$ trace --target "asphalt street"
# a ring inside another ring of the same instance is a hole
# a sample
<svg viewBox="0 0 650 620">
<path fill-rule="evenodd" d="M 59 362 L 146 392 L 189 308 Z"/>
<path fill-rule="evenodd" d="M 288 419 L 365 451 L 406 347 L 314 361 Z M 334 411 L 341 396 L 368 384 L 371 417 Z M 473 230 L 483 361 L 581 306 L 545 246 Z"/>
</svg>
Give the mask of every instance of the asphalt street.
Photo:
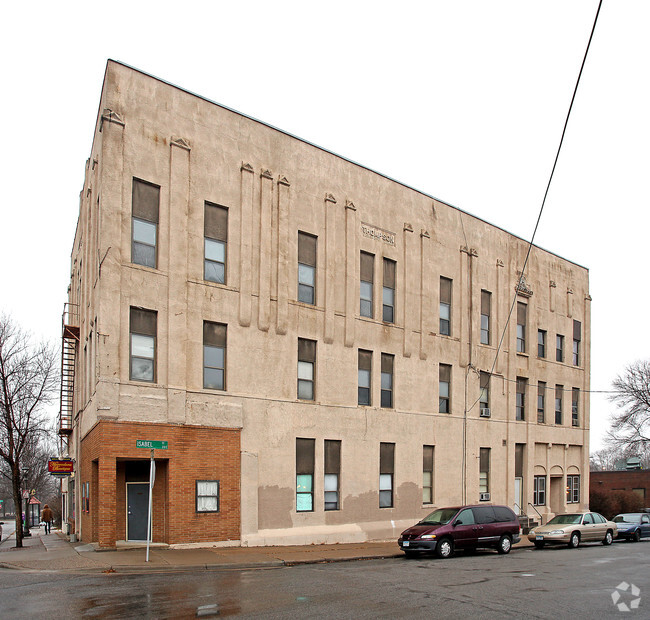
<svg viewBox="0 0 650 620">
<path fill-rule="evenodd" d="M 650 540 L 635 544 L 622 542 L 606 547 L 598 544 L 584 545 L 577 549 L 551 548 L 539 551 L 529 548 L 516 549 L 504 557 L 488 551 L 471 555 L 461 554 L 445 561 L 433 558 L 373 560 L 251 570 L 185 572 L 127 575 L 121 574 L 79 575 L 42 571 L 0 570 L 0 607 L 2 617 L 41 618 L 54 615 L 71 618 L 181 618 L 237 615 L 250 618 L 422 618 L 426 617 L 465 618 L 478 615 L 482 618 L 615 618 L 650 617 Z M 613 599 L 627 606 L 631 611 L 620 611 Z"/>
</svg>

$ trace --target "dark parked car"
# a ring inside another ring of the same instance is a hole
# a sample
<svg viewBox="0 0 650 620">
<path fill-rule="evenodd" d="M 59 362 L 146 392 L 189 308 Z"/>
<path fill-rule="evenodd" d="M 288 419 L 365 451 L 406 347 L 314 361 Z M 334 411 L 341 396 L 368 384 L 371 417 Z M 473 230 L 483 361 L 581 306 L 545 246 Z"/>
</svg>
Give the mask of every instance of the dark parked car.
<svg viewBox="0 0 650 620">
<path fill-rule="evenodd" d="M 414 556 L 426 552 L 434 552 L 439 558 L 448 558 L 456 548 L 471 550 L 482 548 L 493 548 L 503 555 L 509 553 L 512 545 L 520 540 L 520 524 L 514 512 L 507 506 L 491 505 L 442 508 L 436 510 L 415 525 L 402 532 L 397 543 L 407 556 Z"/>
<path fill-rule="evenodd" d="M 650 515 L 646 513 L 623 513 L 614 517 L 613 520 L 617 525 L 618 532 L 617 539 L 624 539 L 636 542 L 645 537 L 650 537 Z"/>
</svg>

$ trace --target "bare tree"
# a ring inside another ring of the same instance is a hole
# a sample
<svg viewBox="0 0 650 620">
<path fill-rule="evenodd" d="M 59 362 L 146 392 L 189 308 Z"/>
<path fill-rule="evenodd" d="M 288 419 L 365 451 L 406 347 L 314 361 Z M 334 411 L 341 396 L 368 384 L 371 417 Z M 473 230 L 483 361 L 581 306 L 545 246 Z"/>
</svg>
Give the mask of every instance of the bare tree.
<svg viewBox="0 0 650 620">
<path fill-rule="evenodd" d="M 16 509 L 16 547 L 22 547 L 23 533 L 21 514 L 22 497 L 21 488 L 28 488 L 23 469 L 29 467 L 28 456 L 47 433 L 48 422 L 46 409 L 54 397 L 59 380 L 56 350 L 46 343 L 33 343 L 30 335 L 19 327 L 10 317 L 3 315 L 0 319 L 0 457 L 11 478 L 12 493 Z"/>
</svg>

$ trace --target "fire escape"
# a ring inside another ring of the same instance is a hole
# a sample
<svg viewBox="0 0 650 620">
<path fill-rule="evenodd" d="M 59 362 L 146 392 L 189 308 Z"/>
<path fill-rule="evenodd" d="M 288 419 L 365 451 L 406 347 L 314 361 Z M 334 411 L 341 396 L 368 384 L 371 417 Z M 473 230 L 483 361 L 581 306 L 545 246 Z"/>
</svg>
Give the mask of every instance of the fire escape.
<svg viewBox="0 0 650 620">
<path fill-rule="evenodd" d="M 73 403 L 74 387 L 75 365 L 80 332 L 78 306 L 75 304 L 65 303 L 62 319 L 62 348 L 60 405 L 59 428 L 58 432 L 62 439 L 70 435 L 73 429 Z"/>
</svg>

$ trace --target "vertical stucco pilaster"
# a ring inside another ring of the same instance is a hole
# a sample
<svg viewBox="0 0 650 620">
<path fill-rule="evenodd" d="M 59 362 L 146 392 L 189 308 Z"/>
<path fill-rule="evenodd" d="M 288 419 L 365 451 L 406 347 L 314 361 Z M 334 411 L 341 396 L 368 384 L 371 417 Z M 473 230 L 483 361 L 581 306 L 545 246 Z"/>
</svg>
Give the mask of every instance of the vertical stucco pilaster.
<svg viewBox="0 0 650 620">
<path fill-rule="evenodd" d="M 258 533 L 259 523 L 258 511 L 259 511 L 258 493 L 259 483 L 259 466 L 257 453 L 245 452 L 241 452 L 241 459 L 241 540 L 242 546 L 248 546 L 248 537 Z"/>
<path fill-rule="evenodd" d="M 260 174 L 260 228 L 259 237 L 260 241 L 259 272 L 258 328 L 262 331 L 268 331 L 270 326 L 270 304 L 271 282 L 271 256 L 272 248 L 271 244 L 272 216 L 273 182 L 273 177 L 271 171 L 265 170 Z"/>
<path fill-rule="evenodd" d="M 278 231 L 277 236 L 278 240 L 277 261 L 277 316 L 276 333 L 280 335 L 286 335 L 288 328 L 289 273 L 289 220 L 290 198 L 290 183 L 284 176 L 277 181 L 277 223 Z"/>
<path fill-rule="evenodd" d="M 101 144 L 98 164 L 100 168 L 98 175 L 101 180 L 100 194 L 99 225 L 98 285 L 100 289 L 98 308 L 97 343 L 96 355 L 98 366 L 97 402 L 101 402 L 103 407 L 102 414 L 103 418 L 118 418 L 119 385 L 113 379 L 120 374 L 120 343 L 123 330 L 122 314 L 119 310 L 119 300 L 121 295 L 123 272 L 120 264 L 130 261 L 130 256 L 123 256 L 122 251 L 130 252 L 131 191 L 132 179 L 124 173 L 124 157 L 125 123 L 122 116 L 111 110 L 104 110 L 100 122 Z"/>
<path fill-rule="evenodd" d="M 574 293 L 572 288 L 567 288 L 566 298 L 567 302 L 566 307 L 567 317 L 572 319 L 573 315 L 573 307 Z"/>
<path fill-rule="evenodd" d="M 359 304 L 358 291 L 359 267 L 359 248 L 357 232 L 358 228 L 358 214 L 355 205 L 350 201 L 346 201 L 346 263 L 345 286 L 345 347 L 353 347 L 355 340 L 355 325 L 357 310 Z"/>
<path fill-rule="evenodd" d="M 240 200 L 240 246 L 239 250 L 240 262 L 239 271 L 240 277 L 239 288 L 240 292 L 239 299 L 239 324 L 245 328 L 251 325 L 252 303 L 252 266 L 253 258 L 251 238 L 252 232 L 252 222 L 254 170 L 250 164 L 242 163 L 240 170 L 240 181 L 241 185 Z"/>
<path fill-rule="evenodd" d="M 190 167 L 190 147 L 188 142 L 182 138 L 172 137 L 170 143 L 168 222 L 168 301 L 167 325 L 168 343 L 167 347 L 168 421 L 174 423 L 184 423 L 186 415 L 187 354 L 188 312 L 187 304 L 188 296 L 186 275 L 188 271 L 188 231 Z"/>
<path fill-rule="evenodd" d="M 508 301 L 506 286 L 507 279 L 505 275 L 504 263 L 501 259 L 497 259 L 496 264 L 496 295 L 493 297 L 494 301 L 492 311 L 494 314 L 494 323 L 492 328 L 493 334 L 493 343 L 498 347 L 500 342 L 502 333 L 509 308 L 507 307 Z M 504 375 L 504 348 L 509 346 L 505 339 L 498 356 L 495 369 L 497 374 Z"/>
<path fill-rule="evenodd" d="M 397 298 L 397 302 L 401 307 L 399 314 L 402 318 L 403 332 L 403 355 L 407 358 L 411 357 L 413 347 L 412 342 L 415 331 L 420 322 L 418 302 L 420 295 L 417 285 L 420 281 L 418 272 L 419 266 L 418 248 L 415 242 L 415 238 L 411 224 L 405 222 L 403 228 L 403 242 L 402 273 L 401 282 L 398 281 L 398 287 L 403 290 L 402 299 Z"/>
<path fill-rule="evenodd" d="M 583 332 L 585 336 L 583 339 L 583 349 L 582 354 L 584 371 L 582 374 L 582 391 L 580 395 L 579 412 L 582 418 L 580 421 L 582 426 L 582 462 L 581 466 L 582 482 L 582 486 L 588 493 L 589 485 L 589 477 L 590 467 L 589 456 L 590 450 L 589 446 L 590 432 L 590 383 L 591 361 L 591 339 L 589 336 L 591 333 L 591 306 L 592 298 L 588 293 L 584 299 L 584 321 Z"/>
<path fill-rule="evenodd" d="M 549 282 L 549 308 L 551 312 L 556 312 L 556 292 L 557 286 L 555 281 L 551 280 Z"/>
<path fill-rule="evenodd" d="M 116 540 L 116 461 L 115 457 L 104 456 L 100 456 L 99 461 L 99 485 L 98 494 L 102 499 L 102 505 L 107 507 L 104 514 L 99 518 L 98 533 L 98 541 L 100 547 L 114 547 Z"/>
<path fill-rule="evenodd" d="M 457 297 L 458 301 L 457 306 L 457 310 L 454 314 L 458 317 L 458 331 L 457 336 L 460 340 L 461 345 L 459 348 L 459 363 L 462 368 L 466 368 L 470 361 L 469 350 L 470 336 L 469 332 L 471 323 L 469 313 L 470 313 L 471 279 L 470 275 L 471 265 L 471 261 L 470 252 L 467 246 L 460 246 L 459 268 L 460 278 Z"/>
<path fill-rule="evenodd" d="M 422 229 L 420 233 L 420 287 L 421 293 L 419 301 L 420 303 L 420 331 L 419 354 L 421 360 L 426 360 L 430 353 L 431 343 L 431 339 L 428 334 L 435 331 L 434 325 L 435 317 L 433 310 L 435 307 L 433 303 L 433 279 L 427 275 L 427 269 L 431 264 L 431 250 L 430 235 L 426 230 Z"/>
<path fill-rule="evenodd" d="M 324 298 L 325 313 L 324 322 L 324 342 L 330 344 L 334 342 L 335 322 L 335 295 L 336 279 L 338 274 L 336 268 L 337 239 L 336 232 L 336 210 L 337 200 L 330 194 L 326 194 L 324 202 L 325 238 L 325 264 L 326 268 L 325 279 L 325 293 Z"/>
</svg>

